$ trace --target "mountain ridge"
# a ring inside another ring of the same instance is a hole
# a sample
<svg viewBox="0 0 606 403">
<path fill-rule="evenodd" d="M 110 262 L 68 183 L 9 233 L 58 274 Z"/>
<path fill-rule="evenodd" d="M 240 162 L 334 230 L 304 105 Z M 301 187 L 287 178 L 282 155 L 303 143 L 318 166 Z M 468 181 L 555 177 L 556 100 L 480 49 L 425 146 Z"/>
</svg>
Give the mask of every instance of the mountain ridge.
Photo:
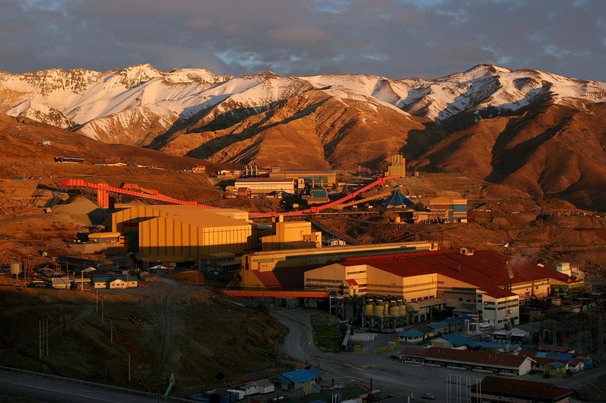
<svg viewBox="0 0 606 403">
<path fill-rule="evenodd" d="M 390 155 L 398 152 L 406 157 L 410 170 L 461 173 L 512 186 L 540 197 L 562 196 L 580 207 L 606 209 L 604 198 L 588 186 L 606 185 L 606 174 L 602 162 L 606 161 L 603 105 L 606 101 L 606 82 L 580 80 L 536 70 L 515 70 L 493 65 L 477 65 L 465 71 L 434 79 L 413 78 L 393 79 L 365 74 L 351 75 L 281 76 L 270 71 L 239 77 L 218 75 L 204 69 L 174 69 L 165 73 L 147 64 L 102 72 L 77 69 L 67 71 L 56 69 L 18 75 L 0 72 L 0 111 L 12 116 L 22 116 L 73 131 L 102 142 L 132 145 L 159 150 L 171 154 L 200 158 L 216 163 L 258 164 L 299 168 L 366 169 L 370 171 L 384 168 Z M 583 161 L 583 155 L 591 155 L 591 160 Z"/>
</svg>

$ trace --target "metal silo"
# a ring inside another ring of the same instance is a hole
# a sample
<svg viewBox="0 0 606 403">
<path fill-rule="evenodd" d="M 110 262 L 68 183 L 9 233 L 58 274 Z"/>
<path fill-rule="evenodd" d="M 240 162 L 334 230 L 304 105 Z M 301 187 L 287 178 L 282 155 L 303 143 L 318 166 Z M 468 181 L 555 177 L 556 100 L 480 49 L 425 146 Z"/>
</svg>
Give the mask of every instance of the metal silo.
<svg viewBox="0 0 606 403">
<path fill-rule="evenodd" d="M 393 317 L 399 317 L 400 315 L 400 308 L 396 300 L 390 302 L 389 311 L 389 315 Z"/>
<path fill-rule="evenodd" d="M 374 305 L 372 300 L 370 299 L 366 299 L 364 305 L 364 315 L 370 316 L 374 316 Z"/>
<path fill-rule="evenodd" d="M 400 311 L 400 316 L 406 316 L 407 312 L 406 308 L 406 304 L 402 301 L 400 301 L 400 307 L 399 305 Z"/>
<path fill-rule="evenodd" d="M 378 299 L 376 302 L 375 307 L 375 311 L 374 316 L 383 316 L 384 310 L 383 303 L 382 299 Z"/>
</svg>

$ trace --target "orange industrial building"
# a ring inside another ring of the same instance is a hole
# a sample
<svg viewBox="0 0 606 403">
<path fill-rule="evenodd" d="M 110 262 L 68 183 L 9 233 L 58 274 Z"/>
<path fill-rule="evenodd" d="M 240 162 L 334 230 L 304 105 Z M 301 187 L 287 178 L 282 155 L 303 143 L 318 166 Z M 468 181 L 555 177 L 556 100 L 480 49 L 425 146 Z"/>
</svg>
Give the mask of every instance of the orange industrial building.
<svg viewBox="0 0 606 403">
<path fill-rule="evenodd" d="M 123 244 L 129 251 L 138 252 L 141 259 L 145 261 L 174 262 L 194 262 L 202 267 L 210 267 L 227 262 L 233 268 L 235 257 L 259 249 L 269 251 L 285 249 L 318 248 L 322 245 L 322 232 L 313 231 L 311 223 L 306 221 L 291 221 L 285 222 L 281 216 L 274 222 L 268 236 L 264 236 L 258 225 L 251 223 L 248 219 L 248 212 L 236 209 L 202 209 L 194 206 L 172 205 L 120 205 L 111 216 L 111 233 L 104 233 L 121 239 Z"/>
<path fill-rule="evenodd" d="M 248 222 L 248 212 L 232 209 L 220 209 L 206 210 L 191 206 L 167 205 L 122 205 L 111 216 L 111 231 L 124 234 L 129 251 L 138 252 L 141 258 L 146 261 L 177 262 L 192 261 L 198 263 L 202 258 L 212 254 L 227 252 L 237 254 L 254 249 L 258 242 L 253 225 Z"/>
<path fill-rule="evenodd" d="M 305 221 L 284 221 L 282 216 L 279 216 L 277 221 L 274 221 L 272 227 L 273 235 L 265 236 L 261 238 L 261 247 L 262 251 L 284 250 L 291 249 L 314 248 L 320 248 L 322 245 L 322 233 L 319 231 L 313 231 L 311 222 Z"/>
<path fill-rule="evenodd" d="M 255 252 L 243 255 L 239 287 L 249 289 L 257 289 L 288 288 L 303 291 L 303 277 L 300 270 L 312 267 L 317 267 L 339 261 L 352 256 L 374 256 L 382 254 L 389 254 L 421 251 L 438 250 L 438 242 L 426 241 L 409 242 L 363 245 L 333 246 L 329 247 Z M 289 282 L 288 284 L 278 279 L 284 273 L 283 279 Z"/>
<path fill-rule="evenodd" d="M 429 209 L 431 213 L 439 217 L 443 217 L 444 221 L 452 223 L 456 222 L 463 223 L 467 223 L 467 200 L 462 198 L 456 198 L 439 197 L 430 199 L 429 204 Z"/>
<path fill-rule="evenodd" d="M 475 251 L 469 247 L 458 250 L 436 251 L 350 258 L 304 272 L 304 286 L 306 290 L 340 292 L 345 296 L 379 297 L 403 300 L 409 308 L 418 311 L 414 314 L 421 320 L 429 319 L 431 310 L 449 308 L 462 315 L 476 315 L 481 321 L 490 323 L 496 329 L 503 328 L 508 321 L 513 326 L 519 323 L 519 301 L 531 298 L 544 298 L 552 294 L 552 289 L 565 286 L 568 290 L 583 287 L 583 282 L 577 279 L 526 260 L 517 259 L 491 251 Z"/>
</svg>

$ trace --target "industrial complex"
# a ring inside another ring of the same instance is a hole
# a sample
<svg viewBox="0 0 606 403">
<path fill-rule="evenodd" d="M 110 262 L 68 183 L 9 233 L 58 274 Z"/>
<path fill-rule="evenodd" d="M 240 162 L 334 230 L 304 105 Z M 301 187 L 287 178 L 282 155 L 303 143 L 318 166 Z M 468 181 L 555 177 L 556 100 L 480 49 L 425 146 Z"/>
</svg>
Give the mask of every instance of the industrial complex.
<svg viewBox="0 0 606 403">
<path fill-rule="evenodd" d="M 63 185 L 95 190 L 100 207 L 112 205 L 107 236 L 91 234 L 91 241 L 101 242 L 120 241 L 123 251 L 133 254 L 148 267 L 159 264 L 190 265 L 207 274 L 227 278 L 225 292 L 235 297 L 273 298 L 269 303 L 308 306 L 325 306 L 343 319 L 352 320 L 374 331 L 397 331 L 417 323 L 458 316 L 470 318 L 475 328 L 509 329 L 521 323 L 520 305 L 526 301 L 573 293 L 583 288 L 583 280 L 561 268 L 553 268 L 490 251 L 477 250 L 463 245 L 457 250 L 440 250 L 438 241 L 419 241 L 385 244 L 324 246 L 322 229 L 314 227 L 313 220 L 301 219 L 326 211 L 339 211 L 357 204 L 380 201 L 384 208 L 397 210 L 396 222 L 447 222 L 464 224 L 467 220 L 467 202 L 465 198 L 441 197 L 429 198 L 425 209 L 414 209 L 415 204 L 398 189 L 386 190 L 387 180 L 406 176 L 405 161 L 399 154 L 391 158 L 385 175 L 322 204 L 278 212 L 264 213 L 218 208 L 167 198 L 155 191 L 127 183 L 118 188 L 67 179 Z M 262 169 L 248 165 L 243 171 L 220 172 L 221 179 L 235 178 L 225 189 L 246 197 L 299 195 L 298 201 L 311 200 L 314 189 L 321 189 L 325 198 L 338 184 L 336 171 Z M 164 201 L 172 204 L 110 204 L 112 193 L 133 195 L 156 203 Z M 271 226 L 254 222 L 260 218 L 271 218 Z"/>
<path fill-rule="evenodd" d="M 454 197 L 434 197 L 427 200 L 427 208 L 415 209 L 415 204 L 397 189 L 387 191 L 387 181 L 406 176 L 405 159 L 398 154 L 390 158 L 385 174 L 335 197 L 327 203 L 277 212 L 263 213 L 213 207 L 163 196 L 156 191 L 129 184 L 116 187 L 69 179 L 63 181 L 63 186 L 94 191 L 98 204 L 109 211 L 108 232 L 90 234 L 89 239 L 100 251 L 104 247 L 132 254 L 147 267 L 162 265 L 195 267 L 203 273 L 224 278 L 225 292 L 235 297 L 275 298 L 269 303 L 308 306 L 326 306 L 343 319 L 353 320 L 373 330 L 400 330 L 415 323 L 459 316 L 469 317 L 476 327 L 484 326 L 494 330 L 514 327 L 521 323 L 520 305 L 526 301 L 573 293 L 583 288 L 583 281 L 564 266 L 549 269 L 540 264 L 490 251 L 478 250 L 462 245 L 456 250 L 440 250 L 436 240 L 364 245 L 323 245 L 323 230 L 306 218 L 327 211 L 343 211 L 344 206 L 377 201 L 385 208 L 397 210 L 396 223 L 432 221 L 466 224 L 467 218 L 467 200 Z M 277 191 L 309 201 L 314 189 L 321 189 L 324 197 L 339 184 L 336 171 L 263 169 L 247 165 L 244 170 L 219 172 L 222 181 L 227 177 L 233 178 L 233 185 L 228 185 L 226 191 L 236 190 L 238 194 L 253 197 L 275 195 Z M 129 195 L 154 204 L 113 202 L 112 195 Z M 255 222 L 263 218 L 271 218 L 271 225 Z"/>
<path fill-rule="evenodd" d="M 389 181 L 406 176 L 405 159 L 394 155 L 385 174 L 355 184 L 341 185 L 336 171 L 261 169 L 247 166 L 244 170 L 218 173 L 224 197 L 274 197 L 290 201 L 279 211 L 259 212 L 230 208 L 219 208 L 169 197 L 131 183 L 117 187 L 75 179 L 65 179 L 62 186 L 94 193 L 99 207 L 105 209 L 108 215 L 105 231 L 89 233 L 87 241 L 73 247 L 88 257 L 68 256 L 58 260 L 58 265 L 71 265 L 72 283 L 54 278 L 48 283 L 55 288 L 122 289 L 140 287 L 144 275 L 154 270 L 192 269 L 221 285 L 223 294 L 276 307 L 309 307 L 325 309 L 358 331 L 393 334 L 403 346 L 396 357 L 405 364 L 454 368 L 512 376 L 525 375 L 535 368 L 560 377 L 560 363 L 568 371 L 578 371 L 592 364 L 588 355 L 544 356 L 522 351 L 532 332 L 519 329 L 532 314 L 524 311 L 526 306 L 537 301 L 558 301 L 581 294 L 585 288 L 582 272 L 565 261 L 553 268 L 516 256 L 460 245 L 456 248 L 442 249 L 438 239 L 359 245 L 348 243 L 345 236 L 336 244 L 325 244 L 325 238 L 334 236 L 312 218 L 320 214 L 353 214 L 357 209 L 374 215 L 379 208 L 390 213 L 390 224 L 413 225 L 428 222 L 464 225 L 467 221 L 467 201 L 464 197 L 441 196 L 412 201 L 397 187 L 389 187 Z M 103 265 L 90 258 L 91 252 L 109 252 L 132 258 Z M 498 396 L 498 387 L 487 381 L 480 385 Z M 131 203 L 122 203 L 118 196 L 128 195 L 136 200 Z M 589 309 L 591 301 L 579 299 L 582 309 Z M 284 385 L 292 384 L 286 374 L 279 381 Z M 343 349 L 352 341 L 346 333 Z M 559 390 L 556 394 L 568 397 L 568 390 Z M 237 395 L 247 395 L 238 388 Z"/>
</svg>

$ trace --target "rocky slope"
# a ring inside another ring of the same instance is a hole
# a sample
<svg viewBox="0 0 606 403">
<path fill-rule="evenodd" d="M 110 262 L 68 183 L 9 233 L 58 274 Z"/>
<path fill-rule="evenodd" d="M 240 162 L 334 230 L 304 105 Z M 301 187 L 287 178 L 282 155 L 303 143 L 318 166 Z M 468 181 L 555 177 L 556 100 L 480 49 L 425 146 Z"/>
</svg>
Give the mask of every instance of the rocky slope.
<svg viewBox="0 0 606 403">
<path fill-rule="evenodd" d="M 374 170 L 384 168 L 389 154 L 404 153 L 411 170 L 459 173 L 515 187 L 537 198 L 556 196 L 570 201 L 579 207 L 606 210 L 606 201 L 597 189 L 606 185 L 604 137 L 606 83 L 579 80 L 534 70 L 513 70 L 491 65 L 479 65 L 467 71 L 432 80 L 414 78 L 398 80 L 366 75 L 344 75 L 301 77 L 285 77 L 269 72 L 240 77 L 220 76 L 202 69 L 180 69 L 162 73 L 148 64 L 108 72 L 47 70 L 20 75 L 0 73 L 0 110 L 12 116 L 23 116 L 67 129 L 106 143 L 119 143 L 160 150 L 173 155 L 201 158 L 213 162 L 250 163 L 297 168 L 333 168 Z"/>
</svg>

